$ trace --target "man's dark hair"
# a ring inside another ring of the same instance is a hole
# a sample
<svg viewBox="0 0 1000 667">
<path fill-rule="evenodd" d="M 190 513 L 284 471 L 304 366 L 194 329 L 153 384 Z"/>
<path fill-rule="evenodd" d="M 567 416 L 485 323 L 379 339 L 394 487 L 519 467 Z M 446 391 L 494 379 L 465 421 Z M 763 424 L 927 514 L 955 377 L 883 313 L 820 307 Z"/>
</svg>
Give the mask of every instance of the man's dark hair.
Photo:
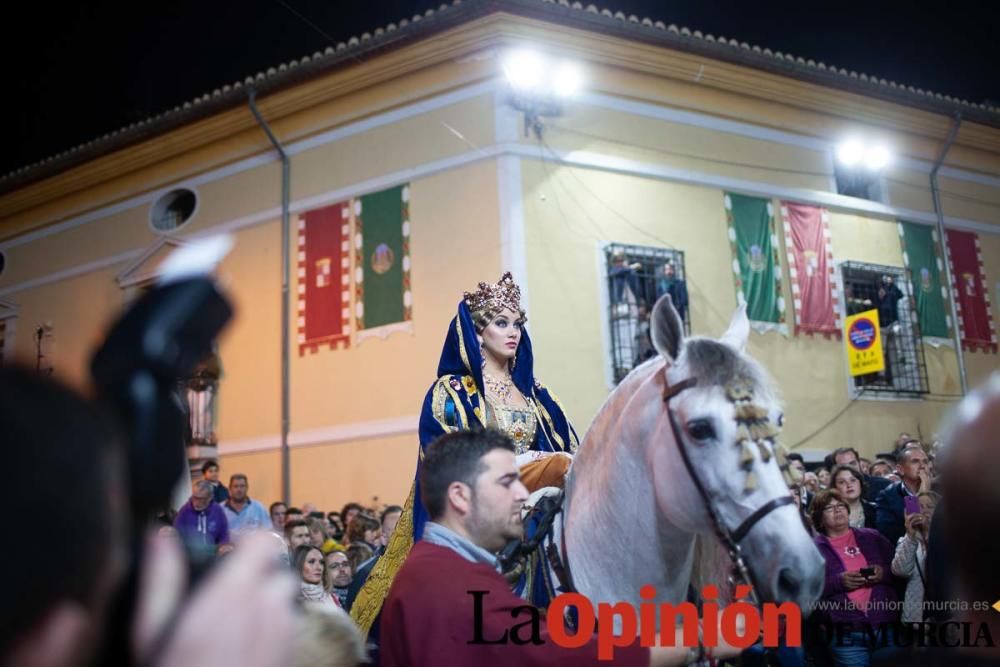
<svg viewBox="0 0 1000 667">
<path fill-rule="evenodd" d="M 297 507 L 293 506 L 289 506 L 288 508 L 287 506 L 286 514 L 298 514 L 302 515 L 303 513 L 301 509 Z"/>
<path fill-rule="evenodd" d="M 286 538 L 290 537 L 294 528 L 301 526 L 308 527 L 307 521 L 302 520 L 292 520 L 286 522 L 284 526 L 284 533 Z"/>
<path fill-rule="evenodd" d="M 860 467 L 860 454 L 854 447 L 839 447 L 825 457 L 824 463 L 827 468 L 831 470 L 838 465 L 839 465 L 836 460 L 838 456 L 847 453 L 852 453 Z"/>
<path fill-rule="evenodd" d="M 204 476 L 212 467 L 219 468 L 219 463 L 215 460 L 211 460 L 211 459 L 204 462 L 201 468 L 202 475 Z"/>
<path fill-rule="evenodd" d="M 231 475 L 229 482 L 230 486 L 236 480 L 242 480 L 248 484 L 249 484 L 247 475 L 242 473 L 238 473 Z"/>
<path fill-rule="evenodd" d="M 287 510 L 287 504 L 281 501 L 277 501 L 272 503 L 271 504 L 269 508 L 269 514 L 273 514 L 274 511 L 276 507 L 282 506 L 286 507 L 286 512 Z"/>
<path fill-rule="evenodd" d="M 786 455 L 786 459 L 789 461 L 798 461 L 804 465 L 805 465 L 804 459 L 800 453 L 795 452 L 791 452 Z"/>
<path fill-rule="evenodd" d="M 8 468 L 22 473 L 8 476 L 3 486 L 4 507 L 15 508 L 30 503 L 31 511 L 9 511 L 6 529 L 9 535 L 26 535 L 37 530 L 41 520 L 51 535 L 58 536 L 58 548 L 4 548 L 0 567 L 3 577 L 3 593 L 0 605 L 0 661 L 59 601 L 73 600 L 88 610 L 93 603 L 98 584 L 105 578 L 112 546 L 124 542 L 128 517 L 113 497 L 125 492 L 122 443 L 117 428 L 97 407 L 56 381 L 19 366 L 0 368 L 0 437 Z M 40 493 L 40 479 L 46 490 Z"/>
<path fill-rule="evenodd" d="M 442 516 L 446 505 L 447 489 L 451 483 L 458 481 L 466 484 L 474 489 L 476 479 L 486 469 L 481 459 L 496 448 L 515 452 L 514 444 L 507 435 L 495 429 L 490 428 L 483 430 L 472 430 L 458 431 L 441 436 L 426 447 L 421 466 L 419 482 L 422 501 L 431 519 L 436 520 Z"/>
<path fill-rule="evenodd" d="M 400 513 L 404 510 L 401 506 L 397 505 L 389 505 L 384 509 L 379 516 L 379 521 L 380 525 L 384 525 L 385 519 L 387 515 L 398 512 Z"/>
</svg>

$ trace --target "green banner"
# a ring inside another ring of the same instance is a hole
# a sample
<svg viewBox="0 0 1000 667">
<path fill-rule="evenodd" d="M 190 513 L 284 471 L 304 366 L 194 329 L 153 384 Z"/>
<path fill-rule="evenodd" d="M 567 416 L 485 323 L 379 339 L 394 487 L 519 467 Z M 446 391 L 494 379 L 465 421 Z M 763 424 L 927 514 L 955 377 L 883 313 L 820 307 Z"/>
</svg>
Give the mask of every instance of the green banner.
<svg viewBox="0 0 1000 667">
<path fill-rule="evenodd" d="M 781 326 L 785 323 L 784 302 L 781 296 L 781 289 L 777 242 L 773 225 L 773 209 L 770 200 L 726 192 L 725 201 L 729 236 L 734 259 L 734 271 L 738 302 L 747 304 L 747 315 L 751 322 L 769 323 Z"/>
<path fill-rule="evenodd" d="M 408 185 L 402 185 L 361 197 L 355 210 L 356 215 L 357 233 L 361 238 L 360 251 L 356 258 L 356 267 L 362 269 L 360 276 L 356 276 L 356 318 L 358 330 L 375 328 L 410 320 L 409 241 Z"/>
<path fill-rule="evenodd" d="M 941 279 L 943 268 L 939 243 L 936 232 L 931 226 L 899 221 L 903 250 L 904 264 L 908 270 L 911 289 L 915 301 L 920 331 L 922 336 L 945 338 L 949 337 L 950 319 L 947 314 L 945 291 Z"/>
</svg>

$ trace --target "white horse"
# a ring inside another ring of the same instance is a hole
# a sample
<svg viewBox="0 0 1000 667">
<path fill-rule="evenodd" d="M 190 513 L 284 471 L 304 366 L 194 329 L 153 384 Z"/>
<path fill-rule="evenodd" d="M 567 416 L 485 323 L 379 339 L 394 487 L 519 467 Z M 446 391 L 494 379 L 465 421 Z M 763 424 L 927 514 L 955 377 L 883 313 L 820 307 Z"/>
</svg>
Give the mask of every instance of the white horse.
<svg viewBox="0 0 1000 667">
<path fill-rule="evenodd" d="M 652 584 L 658 593 L 655 602 L 676 604 L 687 599 L 689 584 L 717 584 L 724 597 L 728 590 L 726 549 L 718 550 L 717 527 L 738 545 L 760 601 L 793 602 L 808 610 L 822 592 L 824 564 L 789 497 L 787 464 L 775 438 L 784 419 L 771 382 L 762 367 L 743 352 L 750 330 L 744 307 L 738 309 L 720 341 L 698 337 L 684 340 L 682 322 L 666 296 L 656 303 L 651 317 L 653 343 L 661 355 L 634 369 L 609 396 L 584 438 L 567 479 L 564 529 L 564 554 L 573 584 L 592 604 L 625 602 L 638 607 L 642 585 Z"/>
</svg>

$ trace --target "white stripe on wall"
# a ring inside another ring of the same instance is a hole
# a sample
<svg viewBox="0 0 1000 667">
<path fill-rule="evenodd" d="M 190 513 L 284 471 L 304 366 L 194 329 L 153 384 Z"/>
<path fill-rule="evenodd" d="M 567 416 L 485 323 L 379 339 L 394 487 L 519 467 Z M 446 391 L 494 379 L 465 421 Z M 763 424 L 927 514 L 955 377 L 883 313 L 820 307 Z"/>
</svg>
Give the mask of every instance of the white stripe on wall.
<svg viewBox="0 0 1000 667">
<path fill-rule="evenodd" d="M 289 448 L 334 444 L 403 435 L 413 435 L 415 444 L 418 431 L 419 415 L 351 423 L 293 432 L 289 434 Z M 218 445 L 219 454 L 224 455 L 240 454 L 276 450 L 280 449 L 280 436 L 275 434 L 268 436 L 220 441 Z"/>
<path fill-rule="evenodd" d="M 766 182 L 726 177 L 714 174 L 642 162 L 590 151 L 554 152 L 545 153 L 541 147 L 517 143 L 503 143 L 444 158 L 358 182 L 346 187 L 290 202 L 292 214 L 309 210 L 405 182 L 456 169 L 485 160 L 509 157 L 515 159 L 555 160 L 564 165 L 721 189 L 759 196 L 785 199 L 822 206 L 840 211 L 903 220 L 930 225 L 937 224 L 933 213 L 895 207 L 827 192 L 782 186 Z M 138 258 L 147 248 L 142 248 L 94 261 L 0 289 L 0 297 L 95 271 Z M 195 234 L 176 236 L 183 239 L 191 239 L 223 232 L 231 232 L 279 219 L 280 207 L 274 207 L 257 213 L 227 221 Z M 945 216 L 946 226 L 986 234 L 1000 234 L 1000 225 Z M 512 234 L 509 255 L 513 267 L 519 254 L 523 259 L 523 205 L 520 214 L 520 249 Z M 517 182 L 520 191 L 520 177 L 518 173 Z M 510 212 L 511 220 L 517 216 Z"/>
</svg>

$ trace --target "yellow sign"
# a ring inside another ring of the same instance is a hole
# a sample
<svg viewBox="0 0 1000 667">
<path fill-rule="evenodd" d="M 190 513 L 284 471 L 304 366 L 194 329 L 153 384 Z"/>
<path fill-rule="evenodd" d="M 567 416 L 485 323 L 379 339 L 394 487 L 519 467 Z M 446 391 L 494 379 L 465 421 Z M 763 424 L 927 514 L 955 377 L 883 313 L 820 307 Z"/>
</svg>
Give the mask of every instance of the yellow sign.
<svg viewBox="0 0 1000 667">
<path fill-rule="evenodd" d="M 881 342 L 877 309 L 873 309 L 847 317 L 844 325 L 848 359 L 851 376 L 864 375 L 884 370 L 885 364 Z"/>
</svg>

